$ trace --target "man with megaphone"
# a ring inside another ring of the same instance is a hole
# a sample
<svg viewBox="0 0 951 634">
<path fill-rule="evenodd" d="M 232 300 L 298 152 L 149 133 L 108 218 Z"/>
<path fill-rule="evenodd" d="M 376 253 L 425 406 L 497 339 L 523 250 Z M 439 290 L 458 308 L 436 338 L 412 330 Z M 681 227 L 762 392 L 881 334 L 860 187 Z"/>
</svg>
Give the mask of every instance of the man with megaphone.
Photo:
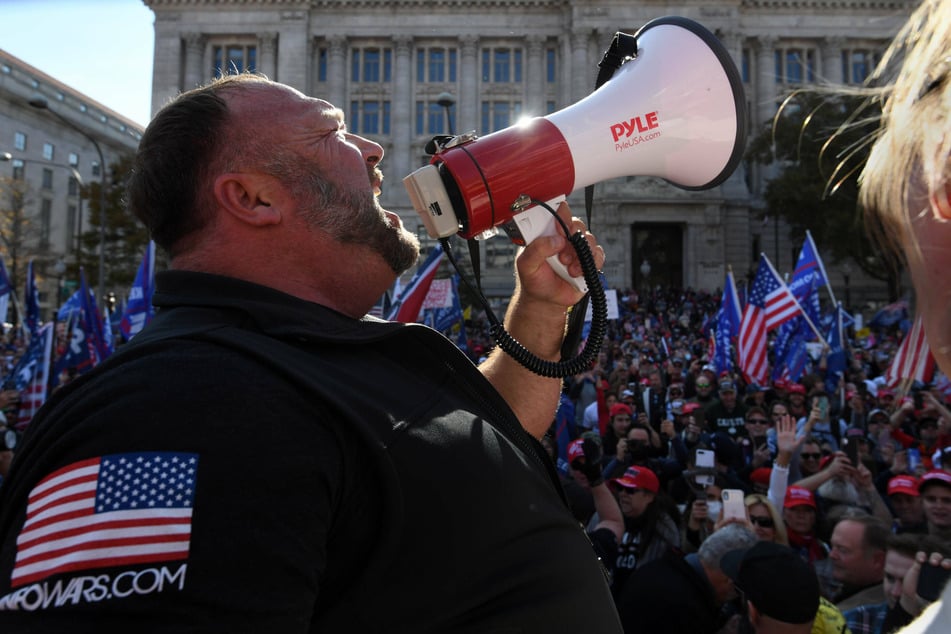
<svg viewBox="0 0 951 634">
<path fill-rule="evenodd" d="M 364 315 L 395 277 L 416 260 L 419 245 L 397 216 L 377 204 L 382 147 L 347 131 L 340 109 L 257 75 L 229 76 L 180 95 L 155 116 L 140 142 L 128 191 L 131 208 L 169 255 L 172 270 L 157 274 L 157 318 L 118 353 L 53 396 L 31 424 L 0 492 L 0 631 L 102 631 L 130 625 L 137 631 L 366 632 L 620 632 L 603 567 L 566 504 L 555 469 L 539 443 L 559 402 L 560 379 L 535 375 L 498 350 L 478 369 L 443 336 L 423 326 L 384 322 Z M 517 259 L 517 286 L 505 324 L 536 356 L 558 358 L 568 310 L 582 295 L 545 262 L 553 256 L 572 277 L 582 274 L 576 255 L 562 235 L 535 240 Z M 586 228 L 563 204 L 557 213 L 575 234 Z M 586 235 L 599 269 L 605 256 L 592 235 Z"/>
</svg>

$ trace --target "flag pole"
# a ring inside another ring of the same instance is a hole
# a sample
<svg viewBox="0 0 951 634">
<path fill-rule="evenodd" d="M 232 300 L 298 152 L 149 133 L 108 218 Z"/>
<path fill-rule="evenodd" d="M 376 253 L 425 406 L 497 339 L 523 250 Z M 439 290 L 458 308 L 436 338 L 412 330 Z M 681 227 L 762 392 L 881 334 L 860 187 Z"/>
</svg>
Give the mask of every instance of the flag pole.
<svg viewBox="0 0 951 634">
<path fill-rule="evenodd" d="M 826 282 L 826 286 L 832 302 L 833 306 L 839 305 L 834 294 L 831 283 L 825 269 L 824 264 L 809 230 L 807 228 L 806 233 L 810 246 L 816 258 L 816 262 Z"/>
<path fill-rule="evenodd" d="M 826 348 L 829 348 L 828 343 L 818 329 L 811 319 L 802 307 L 797 298 L 789 291 L 789 296 L 793 299 L 800 313 L 813 332 Z M 760 253 L 770 268 L 773 274 L 778 280 L 782 281 L 768 257 L 765 253 Z"/>
</svg>

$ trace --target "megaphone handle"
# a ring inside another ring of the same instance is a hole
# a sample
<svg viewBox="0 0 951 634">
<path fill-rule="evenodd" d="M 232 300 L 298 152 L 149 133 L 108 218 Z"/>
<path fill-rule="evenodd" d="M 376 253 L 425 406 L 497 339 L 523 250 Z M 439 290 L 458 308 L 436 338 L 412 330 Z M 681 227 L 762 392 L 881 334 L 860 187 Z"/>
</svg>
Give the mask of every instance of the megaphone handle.
<svg viewBox="0 0 951 634">
<path fill-rule="evenodd" d="M 526 245 L 532 242 L 539 237 L 557 235 L 561 230 L 556 220 L 544 206 L 536 205 L 516 214 L 512 217 Z M 572 277 L 563 263 L 555 255 L 547 258 L 547 262 L 555 272 L 582 292 L 587 292 L 588 288 L 583 276 Z M 547 201 L 548 206 L 557 210 L 558 205 L 567 198 L 563 195 Z"/>
</svg>

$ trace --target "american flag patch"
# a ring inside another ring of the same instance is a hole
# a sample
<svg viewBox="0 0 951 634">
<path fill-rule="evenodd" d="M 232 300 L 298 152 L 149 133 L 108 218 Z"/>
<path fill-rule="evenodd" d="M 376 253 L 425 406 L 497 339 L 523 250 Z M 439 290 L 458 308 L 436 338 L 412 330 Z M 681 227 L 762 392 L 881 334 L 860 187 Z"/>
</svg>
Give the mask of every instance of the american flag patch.
<svg viewBox="0 0 951 634">
<path fill-rule="evenodd" d="M 58 573 L 123 565 L 184 559 L 188 556 L 198 460 L 197 453 L 143 452 L 103 456 L 71 464 L 49 475 L 36 485 L 29 495 L 26 519 L 17 541 L 17 552 L 11 582 L 13 587 L 31 583 Z"/>
</svg>

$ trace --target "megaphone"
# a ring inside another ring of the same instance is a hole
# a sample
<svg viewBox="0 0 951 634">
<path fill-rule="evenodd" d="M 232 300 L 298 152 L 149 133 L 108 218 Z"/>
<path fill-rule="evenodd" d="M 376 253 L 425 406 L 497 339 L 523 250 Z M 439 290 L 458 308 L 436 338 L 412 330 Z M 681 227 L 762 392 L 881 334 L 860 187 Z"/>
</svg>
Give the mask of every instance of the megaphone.
<svg viewBox="0 0 951 634">
<path fill-rule="evenodd" d="M 458 234 L 465 238 L 479 237 L 501 227 L 516 244 L 527 244 L 539 236 L 553 233 L 557 228 L 551 213 L 532 201 L 556 203 L 575 190 L 618 176 L 642 175 L 659 177 L 682 189 L 699 190 L 715 187 L 731 175 L 741 159 L 746 137 L 744 92 L 738 71 L 728 52 L 714 35 L 693 20 L 671 16 L 651 20 L 635 33 L 636 55 L 623 63 L 609 80 L 583 100 L 547 116 L 529 119 L 481 138 L 471 133 L 453 138 L 438 148 L 430 163 L 404 178 L 404 185 L 431 238 L 439 239 Z M 556 257 L 548 260 L 560 274 L 583 290 L 584 280 L 570 278 Z"/>
</svg>

